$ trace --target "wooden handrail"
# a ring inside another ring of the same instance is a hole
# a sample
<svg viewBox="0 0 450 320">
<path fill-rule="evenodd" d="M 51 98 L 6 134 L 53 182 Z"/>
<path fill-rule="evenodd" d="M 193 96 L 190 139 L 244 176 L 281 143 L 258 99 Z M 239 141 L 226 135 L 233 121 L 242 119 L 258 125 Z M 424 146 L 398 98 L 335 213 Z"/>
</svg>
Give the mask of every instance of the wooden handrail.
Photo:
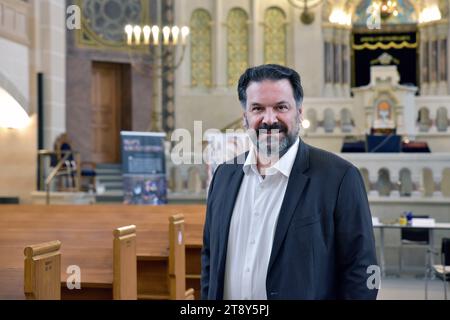
<svg viewBox="0 0 450 320">
<path fill-rule="evenodd" d="M 46 179 L 45 181 L 46 193 L 46 204 L 49 205 L 50 203 L 50 184 L 55 177 L 58 172 L 62 167 L 67 159 L 72 155 L 72 152 L 65 152 L 64 156 L 63 157 L 58 163 L 55 168 L 54 168 Z"/>
</svg>

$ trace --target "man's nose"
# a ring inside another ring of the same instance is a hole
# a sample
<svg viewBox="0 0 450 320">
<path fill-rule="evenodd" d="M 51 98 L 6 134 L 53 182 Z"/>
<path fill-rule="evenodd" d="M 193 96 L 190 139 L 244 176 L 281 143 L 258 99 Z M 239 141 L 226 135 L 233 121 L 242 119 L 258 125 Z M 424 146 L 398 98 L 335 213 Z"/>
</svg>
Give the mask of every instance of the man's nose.
<svg viewBox="0 0 450 320">
<path fill-rule="evenodd" d="M 272 125 L 273 123 L 277 123 L 278 121 L 276 112 L 273 111 L 272 108 L 267 108 L 263 118 L 262 122 L 267 124 L 268 125 Z"/>
</svg>

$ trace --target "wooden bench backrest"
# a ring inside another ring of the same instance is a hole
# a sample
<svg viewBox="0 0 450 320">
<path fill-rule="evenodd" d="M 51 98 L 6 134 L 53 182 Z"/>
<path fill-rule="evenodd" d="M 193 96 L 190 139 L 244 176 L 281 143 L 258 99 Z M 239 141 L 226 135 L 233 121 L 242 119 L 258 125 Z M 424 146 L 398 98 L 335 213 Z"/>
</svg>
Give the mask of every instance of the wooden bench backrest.
<svg viewBox="0 0 450 320">
<path fill-rule="evenodd" d="M 194 300 L 194 290 L 190 289 L 186 291 L 186 267 L 185 232 L 184 230 L 185 222 L 183 213 L 169 217 L 169 285 L 170 299 L 175 300 Z"/>
<path fill-rule="evenodd" d="M 43 243 L 26 247 L 24 251 L 25 258 L 24 265 L 24 291 L 27 299 L 44 300 L 59 300 L 61 297 L 61 266 L 60 241 L 53 241 L 51 242 Z"/>
<path fill-rule="evenodd" d="M 115 229 L 113 233 L 114 237 L 113 244 L 113 296 L 114 300 L 137 300 L 137 266 L 136 243 L 136 226 L 134 225 L 127 226 Z"/>
</svg>

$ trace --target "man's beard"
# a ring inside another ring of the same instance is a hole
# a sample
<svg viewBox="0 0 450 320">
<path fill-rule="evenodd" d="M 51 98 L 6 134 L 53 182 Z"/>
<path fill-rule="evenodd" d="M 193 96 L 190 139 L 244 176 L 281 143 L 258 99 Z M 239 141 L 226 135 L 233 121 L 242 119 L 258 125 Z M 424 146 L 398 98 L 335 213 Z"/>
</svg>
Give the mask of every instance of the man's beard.
<svg viewBox="0 0 450 320">
<path fill-rule="evenodd" d="M 281 158 L 298 139 L 300 127 L 299 126 L 299 121 L 296 121 L 293 130 L 289 132 L 287 126 L 283 123 L 279 122 L 271 125 L 263 124 L 258 127 L 255 135 L 255 130 L 251 130 L 250 135 L 252 142 L 256 145 L 257 149 L 263 156 L 272 158 L 275 157 Z M 260 138 L 262 134 L 266 134 L 264 139 Z M 271 135 L 267 135 L 270 131 Z M 282 132 L 285 135 L 281 136 Z"/>
</svg>

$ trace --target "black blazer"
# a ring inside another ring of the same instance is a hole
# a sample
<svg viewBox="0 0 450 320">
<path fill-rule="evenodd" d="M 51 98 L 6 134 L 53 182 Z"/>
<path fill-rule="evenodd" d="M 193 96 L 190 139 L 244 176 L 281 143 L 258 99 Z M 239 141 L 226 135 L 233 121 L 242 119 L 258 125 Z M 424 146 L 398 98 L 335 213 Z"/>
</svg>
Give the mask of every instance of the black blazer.
<svg viewBox="0 0 450 320">
<path fill-rule="evenodd" d="M 377 265 L 371 214 L 363 181 L 357 168 L 348 162 L 331 153 L 310 146 L 301 141 L 291 173 L 276 227 L 266 281 L 267 299 L 376 299 L 378 289 L 368 289 L 367 280 L 372 274 L 366 269 L 372 265 Z M 243 176 L 243 164 L 222 164 L 216 170 L 209 189 L 203 239 L 202 260 L 201 293 L 202 299 L 223 299 L 224 279 L 230 221 Z"/>
</svg>

